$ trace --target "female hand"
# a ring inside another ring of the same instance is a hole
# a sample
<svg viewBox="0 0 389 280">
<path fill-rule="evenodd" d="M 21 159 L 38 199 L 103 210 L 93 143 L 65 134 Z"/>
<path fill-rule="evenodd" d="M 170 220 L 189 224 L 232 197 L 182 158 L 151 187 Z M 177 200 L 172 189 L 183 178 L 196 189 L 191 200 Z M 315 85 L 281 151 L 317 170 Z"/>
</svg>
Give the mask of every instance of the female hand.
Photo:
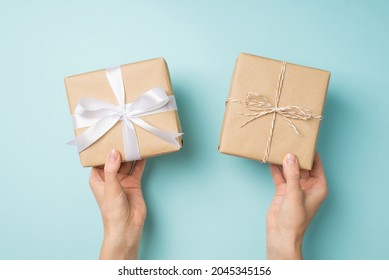
<svg viewBox="0 0 389 280">
<path fill-rule="evenodd" d="M 274 164 L 270 165 L 270 170 L 275 186 L 275 196 L 269 208 L 267 216 L 267 259 L 302 259 L 302 245 L 304 234 L 314 216 L 327 195 L 327 184 L 321 160 L 318 153 L 316 153 L 312 170 L 301 170 L 296 156 L 292 154 L 285 155 L 282 167 Z"/>
<path fill-rule="evenodd" d="M 146 216 L 146 207 L 141 188 L 141 179 L 145 166 L 146 161 L 142 160 L 136 161 L 133 167 L 133 162 L 129 162 L 121 164 L 121 159 L 120 154 L 115 150 L 113 150 L 107 155 L 105 167 L 93 167 L 90 176 L 90 185 L 99 207 L 102 214 L 104 229 L 104 238 L 99 259 L 136 259 L 142 234 L 143 227 Z"/>
</svg>

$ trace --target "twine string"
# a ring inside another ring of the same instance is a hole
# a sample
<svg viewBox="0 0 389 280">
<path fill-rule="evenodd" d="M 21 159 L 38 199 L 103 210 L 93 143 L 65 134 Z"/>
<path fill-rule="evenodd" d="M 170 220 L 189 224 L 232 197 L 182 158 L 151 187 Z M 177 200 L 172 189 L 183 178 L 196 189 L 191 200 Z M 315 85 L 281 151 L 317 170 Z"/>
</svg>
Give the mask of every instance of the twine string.
<svg viewBox="0 0 389 280">
<path fill-rule="evenodd" d="M 268 160 L 271 148 L 271 144 L 273 137 L 276 115 L 278 114 L 282 116 L 297 135 L 303 136 L 292 121 L 292 119 L 306 121 L 312 119 L 317 119 L 321 120 L 323 116 L 313 114 L 310 110 L 299 106 L 291 105 L 278 107 L 286 70 L 286 62 L 283 62 L 278 81 L 274 105 L 265 97 L 261 94 L 256 92 L 249 92 L 243 100 L 238 99 L 228 98 L 226 102 L 238 103 L 244 106 L 244 107 L 251 112 L 245 113 L 239 113 L 250 118 L 242 124 L 241 128 L 257 119 L 269 114 L 272 114 L 272 118 L 269 136 L 266 146 L 265 154 L 262 160 L 265 164 Z"/>
</svg>

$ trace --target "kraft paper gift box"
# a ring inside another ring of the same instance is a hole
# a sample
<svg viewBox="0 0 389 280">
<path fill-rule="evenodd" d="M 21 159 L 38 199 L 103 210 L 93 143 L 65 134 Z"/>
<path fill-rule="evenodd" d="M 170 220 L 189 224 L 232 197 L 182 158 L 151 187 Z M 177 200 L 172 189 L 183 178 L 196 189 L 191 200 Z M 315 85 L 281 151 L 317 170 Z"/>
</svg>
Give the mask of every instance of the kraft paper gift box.
<svg viewBox="0 0 389 280">
<path fill-rule="evenodd" d="M 221 153 L 277 164 L 281 164 L 286 153 L 294 153 L 298 158 L 301 168 L 311 170 L 313 163 L 320 124 L 330 77 L 330 72 L 271 59 L 242 53 L 237 60 L 231 83 L 229 97 L 226 102 L 225 112 L 220 139 L 219 149 Z"/>
<path fill-rule="evenodd" d="M 159 58 L 123 65 L 119 67 L 106 69 L 68 77 L 64 78 L 70 110 L 72 115 L 76 138 L 68 143 L 77 146 L 82 166 L 98 166 L 104 164 L 107 154 L 114 148 L 120 152 L 123 162 L 165 154 L 177 151 L 182 147 L 181 128 L 177 112 L 171 83 L 167 65 L 163 58 Z"/>
</svg>

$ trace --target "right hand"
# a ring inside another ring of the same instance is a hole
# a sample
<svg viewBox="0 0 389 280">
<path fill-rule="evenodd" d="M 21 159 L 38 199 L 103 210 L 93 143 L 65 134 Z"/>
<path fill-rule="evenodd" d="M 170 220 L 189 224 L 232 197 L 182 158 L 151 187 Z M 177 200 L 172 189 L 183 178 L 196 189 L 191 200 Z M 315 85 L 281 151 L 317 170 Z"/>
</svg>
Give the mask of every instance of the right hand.
<svg viewBox="0 0 389 280">
<path fill-rule="evenodd" d="M 300 169 L 297 157 L 292 154 L 288 154 L 284 158 L 282 167 L 277 165 L 271 164 L 270 169 L 275 186 L 275 195 L 268 211 L 267 218 L 267 259 L 302 259 L 302 245 L 304 234 L 317 211 L 327 195 L 327 185 L 323 167 L 318 153 L 316 153 L 312 170 L 310 171 Z"/>
</svg>

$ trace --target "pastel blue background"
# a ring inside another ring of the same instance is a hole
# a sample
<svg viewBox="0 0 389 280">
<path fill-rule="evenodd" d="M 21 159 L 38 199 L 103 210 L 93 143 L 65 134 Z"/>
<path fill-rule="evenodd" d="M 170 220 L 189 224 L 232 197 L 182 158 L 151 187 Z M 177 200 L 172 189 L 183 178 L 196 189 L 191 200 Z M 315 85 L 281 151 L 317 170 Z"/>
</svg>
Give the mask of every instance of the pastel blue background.
<svg viewBox="0 0 389 280">
<path fill-rule="evenodd" d="M 326 171 L 330 194 L 307 231 L 304 246 L 304 256 L 309 259 L 389 259 L 389 186 L 388 182 L 389 158 L 388 93 L 389 1 L 233 1 L 89 1 L 63 1 L 3 1 L 0 5 L 0 110 L 1 114 L 0 211 L 0 259 L 94 259 L 98 257 L 102 236 L 102 225 L 99 211 L 88 185 L 89 169 L 81 168 L 76 150 L 64 144 L 74 136 L 63 81 L 65 76 L 146 59 L 163 56 L 168 62 L 184 131 L 185 146 L 180 152 L 148 160 L 143 183 L 148 212 L 140 254 L 141 259 L 265 259 L 265 217 L 274 189 L 267 165 L 245 159 L 218 154 L 217 148 L 226 98 L 235 61 L 240 51 L 329 70 L 332 74 L 318 146 Z"/>
</svg>

